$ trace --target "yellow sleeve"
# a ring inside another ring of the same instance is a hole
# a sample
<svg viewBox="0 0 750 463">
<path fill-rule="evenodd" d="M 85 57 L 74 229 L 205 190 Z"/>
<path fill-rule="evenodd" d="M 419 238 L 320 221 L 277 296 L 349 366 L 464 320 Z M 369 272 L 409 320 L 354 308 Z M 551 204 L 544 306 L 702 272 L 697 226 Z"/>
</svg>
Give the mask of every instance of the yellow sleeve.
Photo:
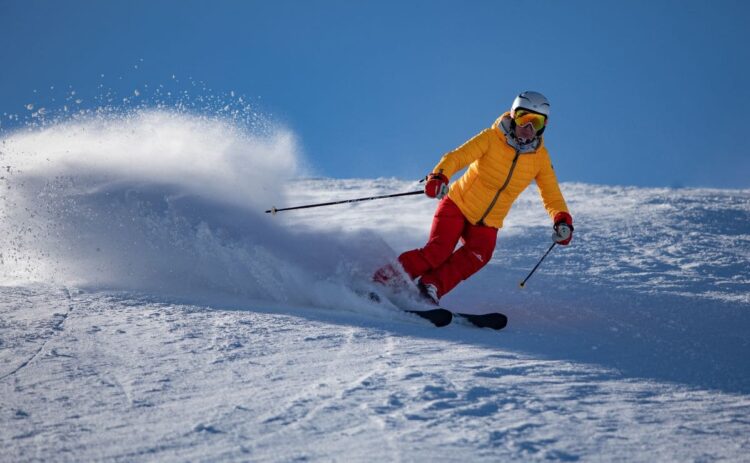
<svg viewBox="0 0 750 463">
<path fill-rule="evenodd" d="M 489 139 L 492 129 L 488 128 L 478 134 L 456 149 L 444 155 L 431 173 L 441 173 L 449 178 L 456 172 L 462 169 L 481 157 L 488 151 L 490 143 Z"/>
<path fill-rule="evenodd" d="M 545 150 L 542 154 L 542 165 L 535 179 L 539 189 L 543 204 L 551 218 L 554 218 L 557 213 L 562 211 L 569 212 L 558 183 L 549 155 Z"/>
</svg>

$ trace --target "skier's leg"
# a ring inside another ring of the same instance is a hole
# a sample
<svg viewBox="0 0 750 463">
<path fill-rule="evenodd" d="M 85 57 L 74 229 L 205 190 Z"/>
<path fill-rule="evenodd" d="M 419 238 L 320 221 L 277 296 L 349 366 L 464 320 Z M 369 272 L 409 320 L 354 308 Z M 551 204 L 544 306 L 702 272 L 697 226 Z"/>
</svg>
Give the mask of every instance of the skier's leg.
<svg viewBox="0 0 750 463">
<path fill-rule="evenodd" d="M 401 274 L 405 272 L 412 279 L 416 278 L 445 261 L 452 253 L 461 235 L 466 221 L 460 210 L 447 196 L 438 204 L 433 220 L 429 238 L 425 247 L 405 252 L 398 257 L 398 264 L 387 264 L 373 274 L 373 280 L 381 284 L 397 287 L 404 283 Z M 397 268 L 400 264 L 404 272 Z"/>
<path fill-rule="evenodd" d="M 445 262 L 453 252 L 465 228 L 468 223 L 457 205 L 450 198 L 445 197 L 439 204 L 434 216 L 428 241 L 424 247 L 405 252 L 399 256 L 398 260 L 408 275 L 414 279 L 439 266 Z"/>
<path fill-rule="evenodd" d="M 441 297 L 450 291 L 459 283 L 475 273 L 489 262 L 494 251 L 498 230 L 495 228 L 468 224 L 462 237 L 464 244 L 442 265 L 422 276 L 422 283 L 435 285 L 438 290 L 438 296 Z"/>
</svg>

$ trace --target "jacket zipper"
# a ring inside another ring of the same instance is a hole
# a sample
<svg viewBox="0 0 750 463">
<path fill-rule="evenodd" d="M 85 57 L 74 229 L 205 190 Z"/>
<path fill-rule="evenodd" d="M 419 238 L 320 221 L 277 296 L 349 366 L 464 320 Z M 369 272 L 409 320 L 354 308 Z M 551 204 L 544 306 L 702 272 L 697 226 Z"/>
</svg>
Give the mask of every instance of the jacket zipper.
<svg viewBox="0 0 750 463">
<path fill-rule="evenodd" d="M 500 195 L 508 185 L 511 178 L 513 174 L 520 154 L 520 150 L 516 148 L 515 151 L 515 155 L 507 177 L 506 177 L 505 181 L 495 195 L 489 206 L 484 213 L 480 219 L 476 224 L 484 226 L 484 220 L 489 213 L 495 205 Z"/>
</svg>

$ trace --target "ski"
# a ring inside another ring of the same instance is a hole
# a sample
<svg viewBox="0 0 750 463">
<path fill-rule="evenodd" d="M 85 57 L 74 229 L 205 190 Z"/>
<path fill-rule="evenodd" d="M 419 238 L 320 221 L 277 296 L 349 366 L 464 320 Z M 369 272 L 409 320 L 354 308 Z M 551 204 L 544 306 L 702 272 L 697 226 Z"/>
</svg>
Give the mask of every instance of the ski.
<svg viewBox="0 0 750 463">
<path fill-rule="evenodd" d="M 415 314 L 430 321 L 432 323 L 437 327 L 442 327 L 446 326 L 450 324 L 453 318 L 453 313 L 446 309 L 438 308 L 433 309 L 425 310 L 422 311 L 410 310 L 405 310 L 405 312 Z"/>
<path fill-rule="evenodd" d="M 449 325 L 453 318 L 453 313 L 445 309 L 439 308 L 419 310 L 411 310 L 402 308 L 395 304 L 392 305 L 407 313 L 411 313 L 419 316 L 431 322 L 437 327 L 443 327 Z M 374 291 L 368 291 L 362 295 L 367 297 L 371 301 L 377 303 L 382 303 L 384 298 Z"/>
<path fill-rule="evenodd" d="M 474 326 L 482 328 L 490 328 L 496 330 L 501 330 L 507 326 L 507 316 L 501 313 L 473 314 L 457 313 L 441 308 L 436 308 L 421 311 L 401 309 L 408 313 L 412 313 L 428 320 L 438 327 L 443 327 L 449 325 L 452 321 L 454 317 L 459 317 L 464 319 Z M 367 298 L 372 301 L 378 303 L 382 303 L 382 296 L 370 290 L 367 294 Z"/>
<path fill-rule="evenodd" d="M 507 316 L 501 313 L 497 312 L 495 313 L 491 313 L 476 315 L 478 314 L 473 314 L 453 313 L 453 315 L 465 319 L 475 326 L 482 328 L 490 328 L 496 330 L 501 330 L 507 326 Z"/>
</svg>

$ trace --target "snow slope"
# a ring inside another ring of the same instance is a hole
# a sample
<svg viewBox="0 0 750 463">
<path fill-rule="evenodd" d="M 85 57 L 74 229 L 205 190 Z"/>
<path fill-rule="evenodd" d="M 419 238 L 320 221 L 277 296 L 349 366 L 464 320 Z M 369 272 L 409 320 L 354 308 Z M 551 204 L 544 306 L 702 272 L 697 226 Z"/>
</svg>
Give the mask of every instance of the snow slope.
<svg viewBox="0 0 750 463">
<path fill-rule="evenodd" d="M 607 460 L 742 461 L 750 450 L 750 345 L 750 190 L 653 189 L 579 184 L 562 185 L 577 223 L 573 246 L 555 249 L 523 291 L 517 285 L 549 245 L 550 223 L 532 186 L 513 207 L 490 265 L 443 299 L 446 307 L 478 313 L 499 310 L 509 315 L 510 326 L 500 333 L 458 325 L 438 330 L 416 318 L 360 299 L 355 292 L 375 267 L 406 249 L 424 244 L 435 203 L 420 196 L 268 215 L 267 208 L 419 189 L 418 183 L 395 179 L 299 179 L 304 173 L 293 135 L 280 127 L 262 134 L 249 133 L 228 122 L 184 114 L 144 110 L 127 116 L 93 117 L 5 135 L 0 146 L 2 172 L 0 202 L 0 450 L 11 461 L 55 460 L 264 461 L 454 461 Z"/>
</svg>

